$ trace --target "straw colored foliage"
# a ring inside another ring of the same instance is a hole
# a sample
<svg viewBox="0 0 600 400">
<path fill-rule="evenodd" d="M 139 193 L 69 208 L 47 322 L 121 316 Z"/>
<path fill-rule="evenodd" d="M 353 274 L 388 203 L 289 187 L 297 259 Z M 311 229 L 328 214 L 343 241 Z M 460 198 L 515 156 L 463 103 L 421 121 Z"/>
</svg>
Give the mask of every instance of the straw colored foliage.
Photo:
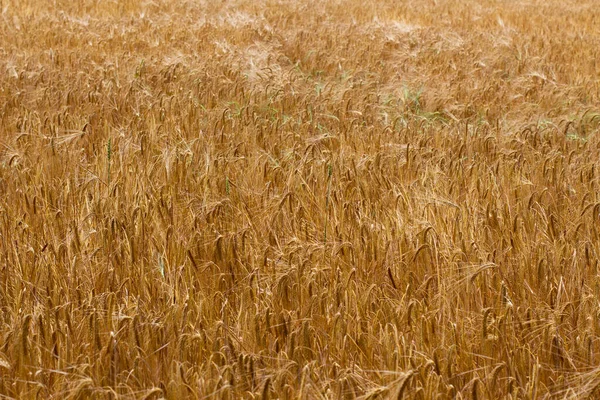
<svg viewBox="0 0 600 400">
<path fill-rule="evenodd" d="M 26 399 L 204 399 L 315 399 L 580 398 L 600 396 L 600 280 L 598 261 L 600 254 L 600 8 L 595 1 L 427 0 L 423 1 L 291 0 L 178 1 L 172 0 L 0 0 L 0 397 Z"/>
</svg>

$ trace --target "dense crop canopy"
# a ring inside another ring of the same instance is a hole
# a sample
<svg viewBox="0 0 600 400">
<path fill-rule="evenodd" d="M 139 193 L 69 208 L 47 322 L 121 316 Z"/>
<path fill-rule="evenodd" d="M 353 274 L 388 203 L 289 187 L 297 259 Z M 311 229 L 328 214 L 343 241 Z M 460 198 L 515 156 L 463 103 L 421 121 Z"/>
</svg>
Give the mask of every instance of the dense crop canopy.
<svg viewBox="0 0 600 400">
<path fill-rule="evenodd" d="M 0 13 L 0 398 L 141 398 L 192 399 L 211 398 L 522 398 L 599 396 L 600 194 L 600 8 L 595 1 L 484 1 L 466 0 L 384 1 L 332 0 L 140 1 L 1 0 Z"/>
</svg>

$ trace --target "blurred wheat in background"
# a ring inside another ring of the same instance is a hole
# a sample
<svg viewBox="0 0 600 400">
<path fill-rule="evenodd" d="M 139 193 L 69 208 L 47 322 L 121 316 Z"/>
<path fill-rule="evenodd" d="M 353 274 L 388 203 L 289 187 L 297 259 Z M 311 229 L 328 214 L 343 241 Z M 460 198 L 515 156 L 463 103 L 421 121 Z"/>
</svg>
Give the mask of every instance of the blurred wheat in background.
<svg viewBox="0 0 600 400">
<path fill-rule="evenodd" d="M 439 0 L 435 1 L 279 0 L 196 1 L 0 0 L 0 397 L 26 399 L 199 399 L 508 398 L 517 399 L 598 397 L 600 383 L 599 164 L 600 132 L 600 8 L 595 1 L 511 1 Z"/>
</svg>

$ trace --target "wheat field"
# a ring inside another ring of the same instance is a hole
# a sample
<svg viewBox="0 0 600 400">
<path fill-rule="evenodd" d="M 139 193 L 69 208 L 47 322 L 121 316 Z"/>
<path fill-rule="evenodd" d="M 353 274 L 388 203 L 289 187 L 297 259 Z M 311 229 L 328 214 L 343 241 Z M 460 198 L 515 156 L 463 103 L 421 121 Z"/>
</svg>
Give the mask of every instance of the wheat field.
<svg viewBox="0 0 600 400">
<path fill-rule="evenodd" d="M 263 0 L 201 1 L 148 0 L 0 0 L 0 399 L 477 399 L 600 398 L 600 226 L 600 8 L 594 0 L 494 0 L 356 1 Z"/>
</svg>

